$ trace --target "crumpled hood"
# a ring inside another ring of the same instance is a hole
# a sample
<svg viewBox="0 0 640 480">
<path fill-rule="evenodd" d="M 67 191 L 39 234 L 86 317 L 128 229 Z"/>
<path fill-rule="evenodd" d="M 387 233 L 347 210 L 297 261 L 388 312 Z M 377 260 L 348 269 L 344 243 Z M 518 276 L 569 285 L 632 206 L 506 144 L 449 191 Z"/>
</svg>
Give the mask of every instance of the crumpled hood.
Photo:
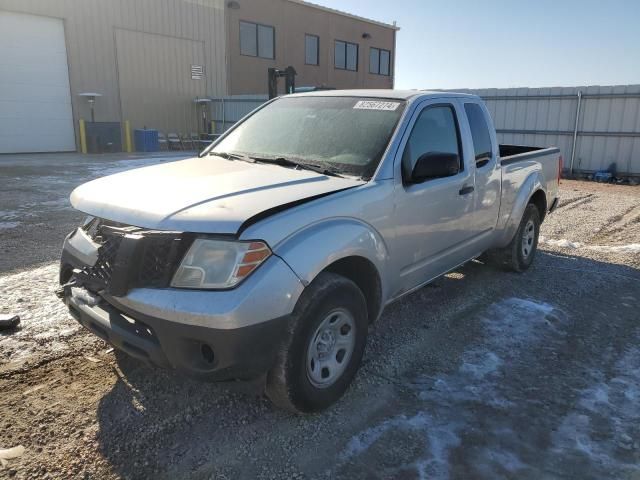
<svg viewBox="0 0 640 480">
<path fill-rule="evenodd" d="M 325 176 L 312 171 L 298 170 L 272 165 L 225 160 L 218 157 L 195 158 L 131 170 L 91 181 L 76 188 L 70 198 L 73 207 L 90 215 L 122 223 L 151 229 L 211 233 L 236 234 L 244 222 L 254 216 L 270 209 L 309 198 L 356 186 L 365 183 L 359 180 Z"/>
</svg>

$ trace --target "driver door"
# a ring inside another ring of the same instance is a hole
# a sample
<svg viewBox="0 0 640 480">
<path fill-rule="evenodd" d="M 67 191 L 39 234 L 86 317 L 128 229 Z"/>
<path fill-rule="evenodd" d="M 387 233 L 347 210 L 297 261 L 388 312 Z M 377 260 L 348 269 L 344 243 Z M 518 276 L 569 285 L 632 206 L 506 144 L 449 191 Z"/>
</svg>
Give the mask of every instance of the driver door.
<svg viewBox="0 0 640 480">
<path fill-rule="evenodd" d="M 395 296 L 412 289 L 448 271 L 467 259 L 473 234 L 472 228 L 475 194 L 474 189 L 474 176 L 464 155 L 458 119 L 461 114 L 456 103 L 436 99 L 424 103 L 414 114 L 400 146 L 396 160 L 395 176 L 396 180 L 395 205 L 396 231 L 394 257 L 398 282 Z M 411 173 L 419 157 L 430 152 L 458 154 L 460 165 L 458 172 L 442 178 L 433 178 L 418 182 L 411 181 Z"/>
</svg>

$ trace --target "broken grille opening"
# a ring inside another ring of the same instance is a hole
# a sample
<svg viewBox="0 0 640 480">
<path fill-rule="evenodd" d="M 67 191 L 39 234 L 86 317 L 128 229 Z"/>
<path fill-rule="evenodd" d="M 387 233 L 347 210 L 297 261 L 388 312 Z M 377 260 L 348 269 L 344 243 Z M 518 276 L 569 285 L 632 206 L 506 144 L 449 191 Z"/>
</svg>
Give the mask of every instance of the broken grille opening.
<svg viewBox="0 0 640 480">
<path fill-rule="evenodd" d="M 118 253 L 126 235 L 133 234 L 140 237 L 141 247 L 140 256 L 130 260 L 133 265 L 121 266 L 117 268 L 130 268 L 127 282 L 129 287 L 163 287 L 168 286 L 175 269 L 178 255 L 182 252 L 180 245 L 183 236 L 177 232 L 150 231 L 137 227 L 128 226 L 96 219 L 96 223 L 87 225 L 87 231 L 97 243 L 101 245 L 98 251 L 98 259 L 95 265 L 84 270 L 86 274 L 104 284 L 108 290 L 115 270 Z"/>
<path fill-rule="evenodd" d="M 98 259 L 95 265 L 87 269 L 88 274 L 108 284 L 112 276 L 118 249 L 122 240 L 122 236 L 107 236 L 102 238 L 98 237 L 94 238 L 101 246 L 98 252 Z"/>
</svg>

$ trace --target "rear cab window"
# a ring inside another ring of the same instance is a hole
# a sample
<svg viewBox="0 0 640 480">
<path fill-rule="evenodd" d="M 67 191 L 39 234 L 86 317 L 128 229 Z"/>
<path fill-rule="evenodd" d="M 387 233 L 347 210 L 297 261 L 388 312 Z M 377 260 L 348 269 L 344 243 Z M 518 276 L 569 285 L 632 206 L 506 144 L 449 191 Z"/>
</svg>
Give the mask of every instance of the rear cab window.
<svg viewBox="0 0 640 480">
<path fill-rule="evenodd" d="M 477 168 L 481 168 L 489 164 L 493 156 L 491 138 L 488 125 L 483 111 L 479 104 L 471 103 L 465 103 L 464 106 L 471 132 L 474 149 L 475 160 Z"/>
</svg>

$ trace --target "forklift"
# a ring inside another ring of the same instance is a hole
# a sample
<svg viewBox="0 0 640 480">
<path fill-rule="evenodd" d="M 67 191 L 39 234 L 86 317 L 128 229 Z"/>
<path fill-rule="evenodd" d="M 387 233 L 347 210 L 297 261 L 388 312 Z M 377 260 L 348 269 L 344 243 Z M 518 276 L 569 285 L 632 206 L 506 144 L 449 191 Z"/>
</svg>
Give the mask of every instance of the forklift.
<svg viewBox="0 0 640 480">
<path fill-rule="evenodd" d="M 321 86 L 315 86 L 295 87 L 295 78 L 297 74 L 295 70 L 292 66 L 289 66 L 283 70 L 272 68 L 268 68 L 268 95 L 270 100 L 278 96 L 278 78 L 285 77 L 285 94 L 289 94 L 299 92 L 306 92 L 324 90 L 333 90 L 336 88 Z"/>
</svg>

